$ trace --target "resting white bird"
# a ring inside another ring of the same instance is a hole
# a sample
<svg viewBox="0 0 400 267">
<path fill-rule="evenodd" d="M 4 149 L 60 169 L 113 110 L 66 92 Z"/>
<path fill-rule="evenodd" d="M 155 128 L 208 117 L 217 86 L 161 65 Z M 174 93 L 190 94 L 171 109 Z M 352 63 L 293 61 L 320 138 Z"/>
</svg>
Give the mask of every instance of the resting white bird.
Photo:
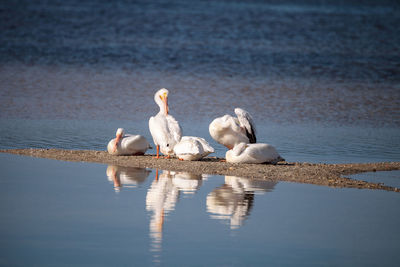
<svg viewBox="0 0 400 267">
<path fill-rule="evenodd" d="M 147 140 L 142 135 L 136 135 L 124 134 L 124 128 L 118 128 L 116 134 L 116 138 L 109 141 L 107 148 L 108 152 L 113 155 L 142 155 L 151 147 Z"/>
<path fill-rule="evenodd" d="M 276 149 L 272 146 L 268 144 L 260 143 L 253 144 L 239 143 L 233 149 L 226 151 L 226 161 L 232 163 L 276 163 L 280 161 L 285 161 L 278 153 Z"/>
<path fill-rule="evenodd" d="M 181 160 L 190 160 L 188 161 L 198 160 L 204 157 L 205 157 L 211 153 L 214 153 L 214 148 L 210 146 L 208 142 L 204 139 L 199 137 L 185 136 L 184 135 L 179 143 L 175 145 L 174 150 L 175 155 Z"/>
<path fill-rule="evenodd" d="M 149 120 L 149 129 L 153 138 L 154 143 L 156 146 L 157 154 L 156 158 L 159 158 L 159 153 L 160 151 L 169 158 L 174 153 L 173 150 L 174 146 L 181 140 L 182 132 L 181 128 L 179 124 L 173 116 L 169 115 L 168 98 L 168 89 L 163 88 L 158 90 L 154 96 L 154 100 L 160 108 L 159 112 L 156 116 L 152 116 Z"/>
<path fill-rule="evenodd" d="M 229 149 L 231 149 L 237 144 L 242 142 L 247 143 L 256 143 L 256 132 L 252 117 L 248 112 L 240 108 L 235 108 L 235 113 L 238 117 L 233 117 L 229 115 L 225 115 L 221 117 L 214 119 L 209 126 L 209 131 L 212 138 Z"/>
</svg>

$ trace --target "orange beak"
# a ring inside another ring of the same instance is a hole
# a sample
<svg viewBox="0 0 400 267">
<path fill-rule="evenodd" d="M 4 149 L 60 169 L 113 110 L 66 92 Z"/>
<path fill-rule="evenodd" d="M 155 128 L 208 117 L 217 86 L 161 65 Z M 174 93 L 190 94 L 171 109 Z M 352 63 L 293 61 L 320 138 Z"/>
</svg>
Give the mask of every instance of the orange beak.
<svg viewBox="0 0 400 267">
<path fill-rule="evenodd" d="M 165 115 L 168 115 L 169 110 L 168 105 L 168 98 L 167 94 L 165 94 L 161 97 L 162 99 L 162 100 L 164 103 Z"/>
<path fill-rule="evenodd" d="M 121 135 L 117 135 L 116 138 L 114 145 L 113 151 L 114 153 L 117 149 L 117 147 L 122 137 Z"/>
</svg>

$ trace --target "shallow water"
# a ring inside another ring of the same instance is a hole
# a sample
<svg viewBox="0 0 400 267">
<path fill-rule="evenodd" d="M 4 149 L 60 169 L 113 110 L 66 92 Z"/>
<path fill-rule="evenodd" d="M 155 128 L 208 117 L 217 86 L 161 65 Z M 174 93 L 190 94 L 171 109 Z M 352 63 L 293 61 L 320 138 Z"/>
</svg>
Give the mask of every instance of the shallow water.
<svg viewBox="0 0 400 267">
<path fill-rule="evenodd" d="M 1 29 L 0 56 L 0 148 L 52 147 L 75 149 L 104 149 L 118 127 L 123 127 L 130 133 L 142 134 L 151 142 L 148 127 L 148 119 L 159 111 L 152 97 L 158 88 L 170 88 L 170 110 L 182 126 L 184 134 L 205 137 L 216 149 L 215 156 L 224 157 L 225 149 L 211 140 L 207 126 L 216 117 L 232 113 L 235 107 L 243 108 L 252 114 L 257 125 L 259 141 L 274 145 L 286 160 L 292 161 L 335 162 L 400 161 L 400 76 L 399 72 L 400 52 L 399 28 L 400 6 L 396 1 L 285 1 L 281 2 L 247 1 L 166 1 L 114 1 L 21 1 L 0 2 Z"/>
<path fill-rule="evenodd" d="M 399 180 L 400 175 L 400 171 L 389 171 L 387 172 L 376 172 L 364 173 L 353 175 L 352 174 L 351 178 L 359 180 L 362 180 L 374 183 L 382 183 L 389 186 L 396 187 L 400 187 L 400 178 Z"/>
<path fill-rule="evenodd" d="M 258 125 L 258 141 L 273 144 L 287 161 L 334 163 L 396 161 L 400 160 L 400 141 L 398 127 L 387 127 L 381 128 L 357 126 L 322 126 L 318 124 L 301 124 L 285 125 L 273 123 L 265 125 Z M 102 120 L 71 120 L 61 119 L 57 120 L 7 119 L 0 119 L 0 148 L 47 148 L 80 149 L 105 150 L 109 140 L 115 136 L 115 132 L 118 127 L 124 127 L 127 133 L 143 134 L 152 144 L 152 138 L 148 129 L 148 121 L 124 121 L 118 120 L 112 121 Z M 225 157 L 226 148 L 214 141 L 208 133 L 208 125 L 211 121 L 202 121 L 192 122 L 188 118 L 180 122 L 184 135 L 192 135 L 204 137 L 217 151 L 209 156 Z M 146 152 L 155 154 L 155 149 L 151 149 Z"/>
<path fill-rule="evenodd" d="M 364 265 L 396 266 L 400 258 L 398 253 L 400 234 L 398 227 L 400 220 L 397 210 L 400 199 L 398 193 L 379 191 L 351 189 L 341 189 L 282 182 L 277 183 L 222 176 L 197 176 L 186 173 L 177 173 L 160 170 L 156 181 L 156 170 L 109 166 L 101 164 L 75 163 L 1 154 L 0 161 L 2 172 L 1 180 L 0 261 L 2 265 L 28 266 L 33 265 L 94 265 L 99 266 L 122 265 L 265 265 L 290 265 L 303 266 L 328 264 L 345 266 Z"/>
</svg>

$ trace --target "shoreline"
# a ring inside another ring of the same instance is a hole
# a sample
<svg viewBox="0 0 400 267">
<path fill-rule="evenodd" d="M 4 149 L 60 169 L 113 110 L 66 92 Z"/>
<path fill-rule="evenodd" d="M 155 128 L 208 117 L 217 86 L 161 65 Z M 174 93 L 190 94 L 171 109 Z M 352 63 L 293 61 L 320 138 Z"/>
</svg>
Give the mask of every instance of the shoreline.
<svg viewBox="0 0 400 267">
<path fill-rule="evenodd" d="M 372 183 L 360 180 L 354 180 L 343 176 L 366 172 L 400 170 L 400 162 L 362 163 L 334 164 L 321 164 L 290 162 L 280 162 L 276 165 L 266 164 L 237 164 L 221 162 L 222 158 L 211 157 L 207 157 L 199 161 L 181 161 L 175 158 L 167 159 L 162 158 L 158 159 L 154 159 L 154 155 L 147 154 L 142 156 L 114 156 L 105 151 L 83 150 L 45 149 L 2 149 L 0 152 L 12 154 L 65 161 L 86 162 L 117 165 L 122 166 L 147 168 L 188 172 L 196 174 L 223 175 L 235 176 L 276 181 L 283 181 L 310 184 L 342 188 L 376 189 L 389 191 L 400 192 L 399 188 L 388 186 L 381 183 Z"/>
</svg>

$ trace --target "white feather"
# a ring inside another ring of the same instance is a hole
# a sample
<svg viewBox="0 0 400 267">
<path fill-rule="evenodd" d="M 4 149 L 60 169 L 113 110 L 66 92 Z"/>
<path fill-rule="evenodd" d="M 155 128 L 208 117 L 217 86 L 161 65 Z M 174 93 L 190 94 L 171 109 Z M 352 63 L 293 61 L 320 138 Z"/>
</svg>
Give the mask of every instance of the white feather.
<svg viewBox="0 0 400 267">
<path fill-rule="evenodd" d="M 253 121 L 252 116 L 246 111 L 240 108 L 235 108 L 234 111 L 237 116 L 238 119 L 241 127 L 245 128 L 247 132 L 247 135 L 249 139 L 250 143 L 256 143 L 256 132 L 255 125 Z"/>
<path fill-rule="evenodd" d="M 241 143 L 237 145 L 232 149 L 227 151 L 226 154 L 226 161 L 232 163 L 275 163 L 283 160 L 283 159 L 274 147 L 268 144 L 259 143 L 255 144 L 249 144 Z"/>
<path fill-rule="evenodd" d="M 178 158 L 185 160 L 198 160 L 214 152 L 214 150 L 204 138 L 189 136 L 186 136 L 182 137 L 180 142 L 174 147 L 174 152 Z"/>
<path fill-rule="evenodd" d="M 242 142 L 246 143 L 250 143 L 256 141 L 254 124 L 249 113 L 240 108 L 236 108 L 235 111 L 238 117 L 237 118 L 230 115 L 225 115 L 221 117 L 214 119 L 209 126 L 209 131 L 212 138 L 219 143 L 225 146 L 229 149 L 231 149 L 237 144 Z"/>
</svg>

